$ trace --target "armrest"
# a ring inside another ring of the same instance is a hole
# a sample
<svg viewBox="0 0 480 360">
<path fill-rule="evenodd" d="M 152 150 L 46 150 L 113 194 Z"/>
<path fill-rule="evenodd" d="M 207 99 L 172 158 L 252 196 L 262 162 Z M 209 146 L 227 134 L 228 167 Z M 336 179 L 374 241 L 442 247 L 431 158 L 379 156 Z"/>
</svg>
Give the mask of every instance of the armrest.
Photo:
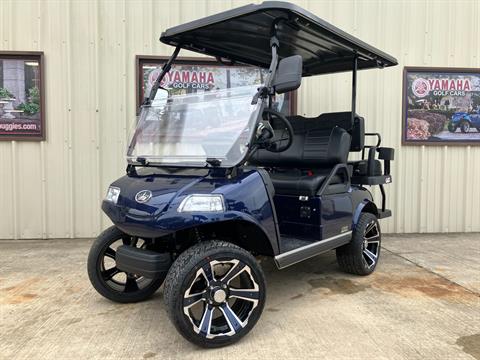
<svg viewBox="0 0 480 360">
<path fill-rule="evenodd" d="M 377 149 L 378 148 L 373 146 L 369 148 L 367 164 L 367 176 L 375 176 L 375 156 Z"/>
<path fill-rule="evenodd" d="M 390 175 L 390 161 L 394 160 L 394 149 L 392 148 L 371 146 L 368 153 L 367 168 L 367 176 L 375 176 L 375 155 L 378 151 L 378 159 L 383 160 L 384 162 L 384 175 Z"/>
<path fill-rule="evenodd" d="M 390 161 L 394 161 L 394 156 L 395 150 L 392 148 L 383 147 L 379 147 L 377 150 L 379 154 L 379 159 L 383 160 L 384 162 L 384 174 L 389 176 L 390 172 Z"/>
<path fill-rule="evenodd" d="M 350 174 L 348 170 L 348 168 L 346 164 L 337 164 L 332 170 L 321 186 L 317 194 L 322 195 L 330 184 L 332 180 L 335 175 L 339 174 L 343 175 L 345 188 L 348 190 L 350 186 Z"/>
</svg>

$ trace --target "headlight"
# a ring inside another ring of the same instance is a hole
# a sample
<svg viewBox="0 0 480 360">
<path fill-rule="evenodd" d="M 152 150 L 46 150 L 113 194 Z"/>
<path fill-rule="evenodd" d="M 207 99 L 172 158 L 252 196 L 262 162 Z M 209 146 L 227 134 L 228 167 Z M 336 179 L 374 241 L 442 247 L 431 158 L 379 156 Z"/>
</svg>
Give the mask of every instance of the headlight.
<svg viewBox="0 0 480 360">
<path fill-rule="evenodd" d="M 207 195 L 201 194 L 188 195 L 184 200 L 183 200 L 178 208 L 177 212 L 221 212 L 225 211 L 224 200 L 222 195 L 216 194 L 209 194 Z"/>
<path fill-rule="evenodd" d="M 118 199 L 120 192 L 120 188 L 112 186 L 111 185 L 108 189 L 107 194 L 105 200 L 108 201 L 113 202 L 111 203 L 117 204 Z"/>
</svg>

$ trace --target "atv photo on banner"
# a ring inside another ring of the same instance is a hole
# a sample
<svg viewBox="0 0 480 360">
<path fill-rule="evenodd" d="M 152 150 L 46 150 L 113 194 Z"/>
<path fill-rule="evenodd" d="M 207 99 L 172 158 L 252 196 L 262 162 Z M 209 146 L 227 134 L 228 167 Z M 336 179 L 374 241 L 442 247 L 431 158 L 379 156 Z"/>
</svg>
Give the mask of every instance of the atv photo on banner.
<svg viewBox="0 0 480 360">
<path fill-rule="evenodd" d="M 480 73 L 479 69 L 405 67 L 404 71 L 403 88 L 403 131 L 402 144 L 432 145 L 441 144 L 480 145 Z"/>
</svg>

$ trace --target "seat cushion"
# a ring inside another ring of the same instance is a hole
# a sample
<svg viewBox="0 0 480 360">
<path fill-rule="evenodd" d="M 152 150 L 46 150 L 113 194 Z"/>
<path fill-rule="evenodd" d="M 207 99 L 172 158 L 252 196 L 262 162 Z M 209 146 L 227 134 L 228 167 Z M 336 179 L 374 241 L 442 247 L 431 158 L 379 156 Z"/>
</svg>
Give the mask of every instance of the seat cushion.
<svg viewBox="0 0 480 360">
<path fill-rule="evenodd" d="M 274 187 L 276 194 L 286 195 L 307 196 L 315 196 L 323 183 L 330 173 L 332 169 L 305 170 L 293 169 L 277 170 L 269 174 Z M 335 175 L 332 179 L 331 184 L 337 184 L 342 183 L 341 176 Z"/>
</svg>

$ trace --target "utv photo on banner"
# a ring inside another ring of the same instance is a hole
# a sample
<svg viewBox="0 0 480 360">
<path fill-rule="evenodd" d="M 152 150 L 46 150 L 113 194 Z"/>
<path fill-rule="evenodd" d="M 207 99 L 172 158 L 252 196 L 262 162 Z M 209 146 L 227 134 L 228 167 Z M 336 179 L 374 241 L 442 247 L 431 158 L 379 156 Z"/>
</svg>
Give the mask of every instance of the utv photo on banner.
<svg viewBox="0 0 480 360">
<path fill-rule="evenodd" d="M 101 208 L 114 224 L 100 235 L 93 244 L 88 257 L 88 275 L 93 286 L 102 296 L 117 302 L 135 302 L 147 299 L 162 285 L 166 311 L 174 327 L 189 341 L 202 347 L 219 347 L 234 343 L 247 334 L 259 319 L 265 305 L 267 289 L 262 268 L 255 256 L 270 256 L 280 270 L 335 248 L 339 267 L 346 272 L 359 275 L 370 275 L 377 267 L 381 251 L 380 219 L 390 217 L 384 186 L 392 182 L 390 163 L 394 158 L 394 149 L 381 146 L 381 134 L 365 132 L 365 119 L 356 113 L 357 70 L 381 69 L 397 65 L 395 58 L 346 33 L 298 6 L 289 3 L 268 1 L 261 4 L 251 4 L 168 29 L 161 34 L 160 41 L 176 49 L 163 67 L 142 104 L 138 122 L 128 147 L 126 175 L 111 183 Z M 181 49 L 209 55 L 226 64 L 245 64 L 266 70 L 261 84 L 242 83 L 238 86 L 191 92 L 162 88 Z M 351 108 L 347 111 L 324 113 L 310 118 L 280 113 L 275 107 L 275 97 L 299 89 L 303 77 L 350 71 L 352 76 Z M 381 199 L 377 205 L 367 186 L 379 186 Z M 362 154 L 357 161 L 348 161 L 350 152 Z"/>
<path fill-rule="evenodd" d="M 407 145 L 439 145 L 446 144 L 469 145 L 480 145 L 480 69 L 474 69 L 412 67 L 406 67 L 404 71 L 403 98 L 403 143 Z"/>
</svg>

